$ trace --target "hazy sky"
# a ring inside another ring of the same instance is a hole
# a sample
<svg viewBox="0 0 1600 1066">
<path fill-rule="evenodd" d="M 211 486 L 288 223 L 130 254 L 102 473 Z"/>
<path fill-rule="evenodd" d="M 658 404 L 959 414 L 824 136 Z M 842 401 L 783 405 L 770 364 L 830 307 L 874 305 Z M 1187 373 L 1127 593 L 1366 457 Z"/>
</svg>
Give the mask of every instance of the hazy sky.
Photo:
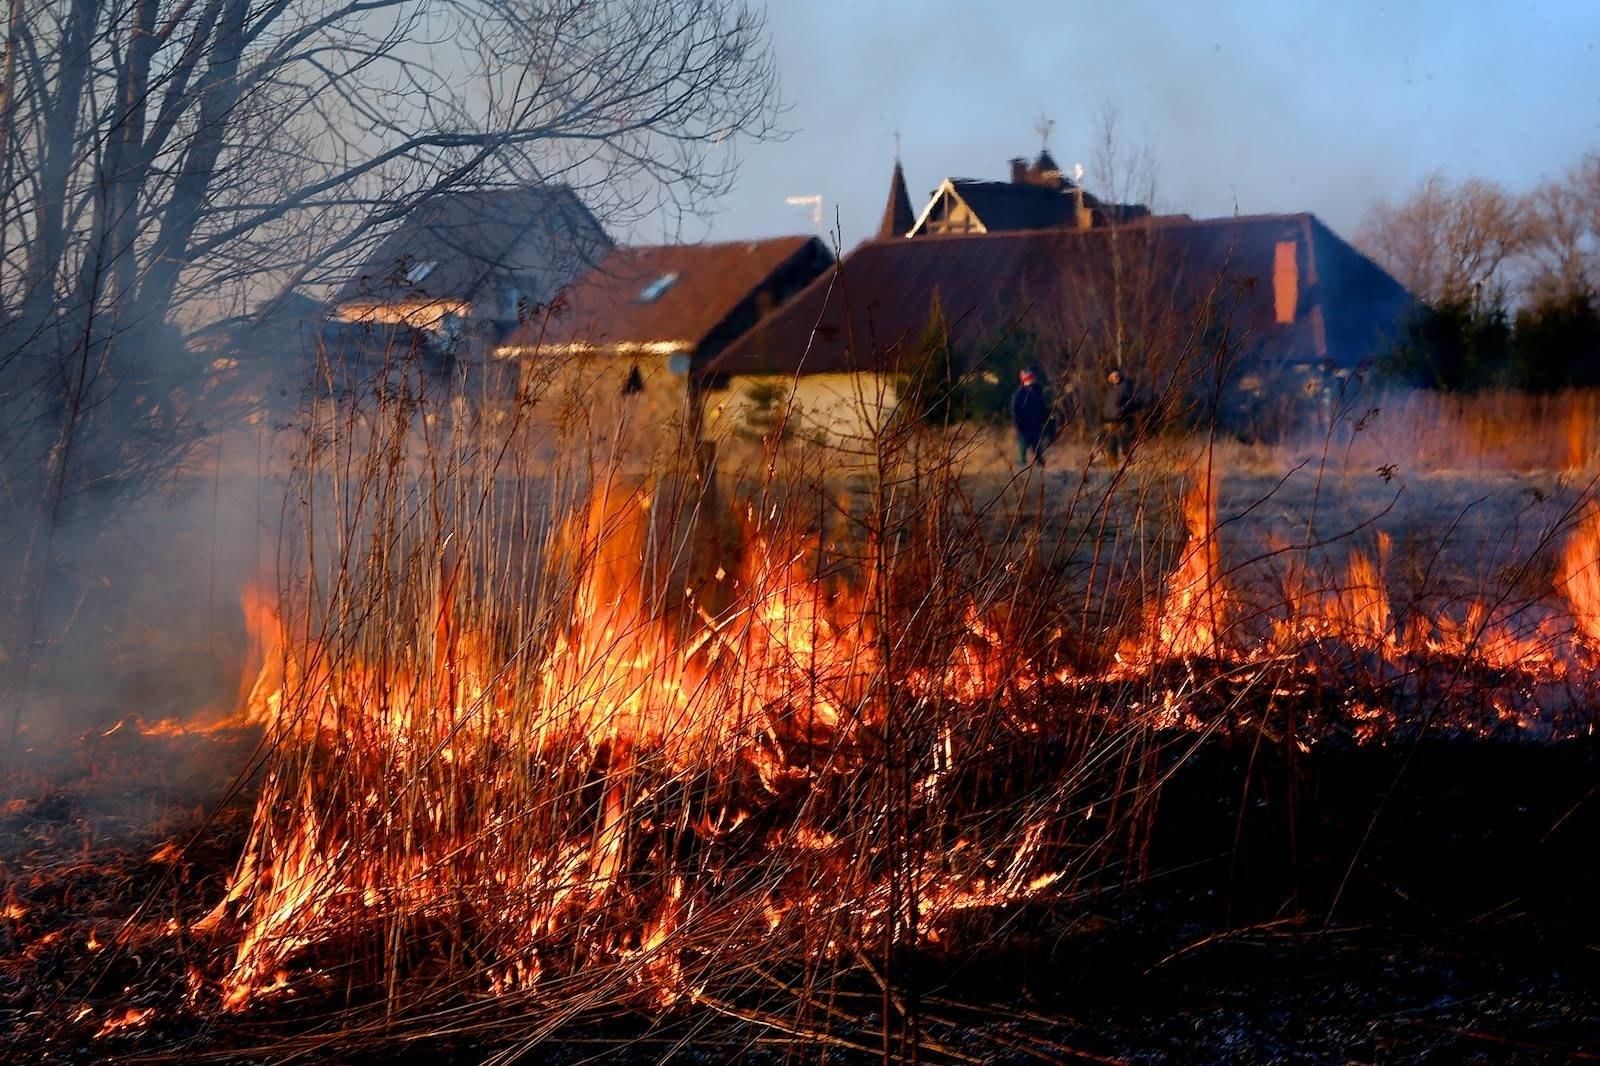
<svg viewBox="0 0 1600 1066">
<path fill-rule="evenodd" d="M 1346 2 L 1122 0 L 959 0 L 770 0 L 769 19 L 793 136 L 785 141 L 744 147 L 739 186 L 708 225 L 690 223 L 685 238 L 731 239 L 812 230 L 808 210 L 784 204 L 792 193 L 824 196 L 829 229 L 837 211 L 847 248 L 872 232 L 881 216 L 899 129 L 907 178 L 917 209 L 943 176 L 1004 179 L 1008 157 L 1039 150 L 1034 126 L 1042 111 L 1056 120 L 1051 149 L 1065 169 L 1080 161 L 1092 170 L 1095 118 L 1108 101 L 1118 110 L 1125 137 L 1148 148 L 1158 175 L 1157 207 L 1203 215 L 1310 210 L 1344 234 L 1353 230 L 1373 198 L 1402 192 L 1429 170 L 1494 177 L 1519 190 L 1561 172 L 1584 151 L 1600 147 L 1600 0 Z"/>
</svg>

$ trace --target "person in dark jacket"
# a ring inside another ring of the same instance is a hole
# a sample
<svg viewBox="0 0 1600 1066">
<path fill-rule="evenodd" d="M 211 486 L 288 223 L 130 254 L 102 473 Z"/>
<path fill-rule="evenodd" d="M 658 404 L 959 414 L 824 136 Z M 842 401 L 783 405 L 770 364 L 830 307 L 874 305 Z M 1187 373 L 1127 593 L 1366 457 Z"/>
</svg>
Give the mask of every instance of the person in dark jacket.
<svg viewBox="0 0 1600 1066">
<path fill-rule="evenodd" d="M 1030 368 L 1020 371 L 1020 384 L 1011 398 L 1011 416 L 1017 439 L 1018 465 L 1028 465 L 1030 452 L 1035 462 L 1043 466 L 1046 443 L 1046 429 L 1049 416 L 1049 404 L 1037 373 Z"/>
<path fill-rule="evenodd" d="M 1125 458 L 1133 435 L 1134 418 L 1137 410 L 1137 400 L 1132 381 L 1117 368 L 1113 368 L 1107 375 L 1107 387 L 1103 395 L 1101 417 L 1102 429 L 1101 442 L 1111 463 L 1119 463 Z"/>
</svg>

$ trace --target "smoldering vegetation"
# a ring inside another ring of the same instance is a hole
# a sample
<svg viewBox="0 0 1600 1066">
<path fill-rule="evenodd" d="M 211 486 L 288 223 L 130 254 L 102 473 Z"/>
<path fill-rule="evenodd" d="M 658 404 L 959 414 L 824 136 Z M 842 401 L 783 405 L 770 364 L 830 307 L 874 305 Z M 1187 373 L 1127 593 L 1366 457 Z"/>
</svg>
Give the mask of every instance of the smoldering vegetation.
<svg viewBox="0 0 1600 1066">
<path fill-rule="evenodd" d="M 554 418 L 533 394 L 496 418 L 429 403 L 402 361 L 349 403 L 309 402 L 295 430 L 263 433 L 264 504 L 235 524 L 236 633 L 232 699 L 163 722 L 130 691 L 79 738 L 26 744 L 33 773 L 12 778 L 7 810 L 6 1008 L 25 1024 L 15 1046 L 339 1058 L 420 1047 L 471 1055 L 573 1055 L 594 1043 L 649 1058 L 679 1043 L 713 1057 L 829 1047 L 835 1055 L 1040 1060 L 1179 1047 L 1173 1025 L 1205 1025 L 1217 1059 L 1243 1048 L 1462 1049 L 1486 1018 L 1501 1041 L 1570 1048 L 1594 1022 L 1581 959 L 1537 952 L 1537 940 L 1585 928 L 1563 879 L 1579 887 L 1595 674 L 1590 577 L 1599 554 L 1585 468 L 1414 478 L 1340 462 L 1333 447 L 1260 449 L 1154 434 L 1112 466 L 1088 442 L 1062 441 L 1045 471 L 1004 469 L 985 434 L 902 423 L 853 456 L 799 439 L 725 441 L 712 467 L 678 440 L 617 422 L 598 451 L 591 420 Z M 1375 994 L 1326 998 L 1317 982 L 1263 990 L 1260 966 L 1360 973 L 1404 1005 L 1398 1022 Z M 1471 787 L 1496 765 L 1538 796 L 1508 807 Z M 1552 975 L 1544 999 L 1495 1013 L 1483 1005 L 1532 981 L 1535 962 Z M 1495 875 L 1452 897 L 1452 881 L 1512 861 L 1533 881 Z M 1299 1030 L 1271 1021 L 1304 998 L 1320 1002 Z M 1459 961 L 1494 943 L 1498 969 Z"/>
</svg>

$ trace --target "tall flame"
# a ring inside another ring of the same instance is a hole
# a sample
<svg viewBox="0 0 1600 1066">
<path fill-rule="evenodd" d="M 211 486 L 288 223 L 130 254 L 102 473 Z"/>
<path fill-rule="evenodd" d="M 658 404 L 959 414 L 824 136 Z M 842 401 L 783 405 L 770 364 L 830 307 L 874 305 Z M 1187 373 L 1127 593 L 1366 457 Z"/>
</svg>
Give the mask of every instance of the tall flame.
<svg viewBox="0 0 1600 1066">
<path fill-rule="evenodd" d="M 321 942 L 375 921 L 446 922 L 470 911 L 474 934 L 501 954 L 490 983 L 501 991 L 539 981 L 562 939 L 585 927 L 611 928 L 608 957 L 617 966 L 649 966 L 657 996 L 663 980 L 690 982 L 673 951 L 709 875 L 655 850 L 680 831 L 715 840 L 745 817 L 733 795 L 757 781 L 758 795 L 775 796 L 839 767 L 875 767 L 888 694 L 878 633 L 864 589 L 817 575 L 815 548 L 775 530 L 750 529 L 734 573 L 721 571 L 712 582 L 733 586 L 728 606 L 713 612 L 705 588 L 679 587 L 684 568 L 656 562 L 661 530 L 647 491 L 610 489 L 599 492 L 564 541 L 575 570 L 569 619 L 545 648 L 509 647 L 478 625 L 445 575 L 426 645 L 386 645 L 380 658 L 355 658 L 336 631 L 317 641 L 292 641 L 282 629 L 247 701 L 250 717 L 267 720 L 281 747 L 262 789 L 252 834 L 228 895 L 207 923 L 240 925 L 238 947 L 222 993 L 227 1007 L 244 1007 L 295 957 Z M 1000 693 L 1021 661 L 991 654 L 1000 637 L 975 606 L 964 607 L 957 653 L 940 663 L 908 663 L 902 684 L 925 699 Z M 1013 856 L 1005 890 L 948 877 L 924 887 L 928 900 L 985 892 L 1020 899 L 1054 879 L 1038 867 L 1047 854 L 1038 829 L 1025 853 Z M 793 906 L 844 906 L 844 897 L 818 884 L 802 897 L 775 871 L 772 886 L 744 903 L 768 930 Z M 954 741 L 947 732 L 929 735 L 921 760 L 947 766 Z M 854 923 L 883 921 L 900 902 L 892 895 L 853 913 Z M 818 868 L 845 877 L 851 868 L 829 862 Z M 973 854 L 974 868 L 988 872 L 992 860 Z M 809 821 L 792 831 L 816 835 Z"/>
<path fill-rule="evenodd" d="M 1208 470 L 1184 494 L 1180 509 L 1187 538 L 1177 566 L 1167 581 L 1164 593 L 1148 611 L 1144 629 L 1137 639 L 1123 644 L 1122 657 L 1135 665 L 1168 658 L 1210 657 L 1219 658 L 1227 654 L 1227 638 L 1234 604 L 1222 577 L 1221 551 L 1217 531 L 1217 483 L 1215 472 Z"/>
<path fill-rule="evenodd" d="M 1567 601 L 1580 634 L 1594 647 L 1600 648 L 1600 506 L 1591 505 L 1578 525 L 1567 538 L 1558 567 L 1557 586 Z"/>
</svg>

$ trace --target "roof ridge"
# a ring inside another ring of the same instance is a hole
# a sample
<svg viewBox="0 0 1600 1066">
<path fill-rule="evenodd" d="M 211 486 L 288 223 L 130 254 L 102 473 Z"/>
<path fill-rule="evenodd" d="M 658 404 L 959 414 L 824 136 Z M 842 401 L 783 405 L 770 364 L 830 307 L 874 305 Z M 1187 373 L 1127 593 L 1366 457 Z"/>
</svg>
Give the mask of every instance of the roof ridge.
<svg viewBox="0 0 1600 1066">
<path fill-rule="evenodd" d="M 1102 235 L 1118 231 L 1175 228 L 1194 228 L 1245 223 L 1284 222 L 1315 219 L 1322 225 L 1313 212 L 1291 212 L 1217 216 L 1199 218 L 1183 215 L 1149 215 L 1132 222 L 1109 226 L 1097 226 L 1085 229 L 1066 226 L 1043 226 L 1024 229 L 1008 229 L 985 232 L 922 233 L 915 238 L 916 242 L 972 241 L 1014 239 L 1045 235 L 1081 237 Z M 899 243 L 874 236 L 865 240 L 857 246 Z"/>
<path fill-rule="evenodd" d="M 692 248 L 718 248 L 745 245 L 774 245 L 789 242 L 803 243 L 819 239 L 815 235 L 805 234 L 794 234 L 769 237 L 762 237 L 709 241 L 649 244 L 621 244 L 614 246 L 616 250 L 625 252 L 632 251 L 658 250 Z"/>
</svg>

